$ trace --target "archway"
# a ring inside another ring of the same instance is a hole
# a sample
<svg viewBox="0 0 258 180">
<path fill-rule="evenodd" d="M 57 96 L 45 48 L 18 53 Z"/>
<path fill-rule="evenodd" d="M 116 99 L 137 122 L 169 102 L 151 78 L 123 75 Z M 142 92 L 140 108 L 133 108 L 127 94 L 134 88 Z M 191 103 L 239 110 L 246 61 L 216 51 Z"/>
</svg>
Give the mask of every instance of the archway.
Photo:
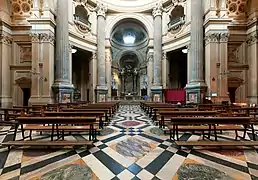
<svg viewBox="0 0 258 180">
<path fill-rule="evenodd" d="M 149 42 L 149 37 L 144 25 L 140 22 L 134 19 L 128 19 L 124 19 L 117 23 L 110 35 L 110 40 L 112 55 L 112 82 L 111 86 L 112 88 L 112 92 L 118 91 L 117 95 L 122 96 L 122 98 L 131 96 L 134 98 L 139 97 L 140 93 L 140 87 L 141 81 L 140 83 L 141 69 L 145 66 L 147 66 L 146 62 L 144 65 L 147 54 L 146 55 Z M 115 73 L 119 75 L 119 87 L 114 77 Z"/>
</svg>

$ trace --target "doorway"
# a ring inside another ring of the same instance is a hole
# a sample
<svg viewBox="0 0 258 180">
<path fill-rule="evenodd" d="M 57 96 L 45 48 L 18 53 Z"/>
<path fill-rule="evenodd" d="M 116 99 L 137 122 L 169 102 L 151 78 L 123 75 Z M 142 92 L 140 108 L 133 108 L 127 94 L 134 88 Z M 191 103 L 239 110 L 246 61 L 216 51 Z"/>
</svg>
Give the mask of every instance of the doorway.
<svg viewBox="0 0 258 180">
<path fill-rule="evenodd" d="M 184 53 L 183 48 L 170 52 L 168 55 L 169 61 L 169 82 L 168 87 L 171 88 L 185 88 L 185 87 L 187 83 L 187 53 Z"/>
<path fill-rule="evenodd" d="M 28 106 L 29 105 L 29 101 L 31 94 L 31 89 L 29 88 L 22 88 L 23 94 L 23 106 Z"/>
</svg>

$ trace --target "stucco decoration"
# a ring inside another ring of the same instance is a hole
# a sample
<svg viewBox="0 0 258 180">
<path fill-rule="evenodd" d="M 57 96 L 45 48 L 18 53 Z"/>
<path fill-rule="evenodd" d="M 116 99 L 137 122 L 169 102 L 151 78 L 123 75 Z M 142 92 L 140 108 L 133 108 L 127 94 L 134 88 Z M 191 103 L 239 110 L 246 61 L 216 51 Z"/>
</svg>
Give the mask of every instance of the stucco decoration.
<svg viewBox="0 0 258 180">
<path fill-rule="evenodd" d="M 244 18 L 246 18 L 246 14 L 247 4 L 248 0 L 227 0 L 226 3 L 227 13 L 228 17 L 230 17 L 236 20 L 246 19 Z"/>
<path fill-rule="evenodd" d="M 86 5 L 86 2 L 88 1 L 82 1 L 77 0 L 76 2 L 75 0 L 75 7 L 74 22 L 79 32 L 83 33 L 84 34 L 90 33 L 91 29 L 91 24 L 89 20 L 90 12 Z"/>
<path fill-rule="evenodd" d="M 11 0 L 12 4 L 12 15 L 17 17 L 17 16 L 19 17 L 30 16 L 31 12 L 31 10 L 33 7 L 33 0 Z"/>
<path fill-rule="evenodd" d="M 185 24 L 185 20 L 184 7 L 182 5 L 178 5 L 174 7 L 170 13 L 169 18 L 170 20 L 168 24 L 167 23 L 168 27 L 168 31 L 173 34 L 179 33 L 184 25 Z"/>
</svg>

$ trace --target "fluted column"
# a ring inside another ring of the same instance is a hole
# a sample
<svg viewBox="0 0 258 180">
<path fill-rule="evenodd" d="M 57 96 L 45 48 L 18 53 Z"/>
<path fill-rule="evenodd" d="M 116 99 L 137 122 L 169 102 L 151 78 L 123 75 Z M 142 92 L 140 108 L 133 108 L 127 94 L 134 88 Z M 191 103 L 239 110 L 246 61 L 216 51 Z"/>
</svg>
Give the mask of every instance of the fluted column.
<svg viewBox="0 0 258 180">
<path fill-rule="evenodd" d="M 69 36 L 68 11 L 68 0 L 64 0 L 60 1 L 61 0 L 57 1 L 56 30 L 56 56 L 55 63 L 56 67 L 55 72 L 55 82 L 53 86 L 55 92 L 57 96 L 56 98 L 58 102 L 67 102 L 72 100 L 73 92 L 73 86 L 70 82 L 70 73 L 69 53 Z"/>
<path fill-rule="evenodd" d="M 160 2 L 158 3 L 157 3 L 153 9 L 152 13 L 154 20 L 154 44 L 153 49 L 154 47 L 153 60 L 153 84 L 151 88 L 152 96 L 152 100 L 155 101 L 160 101 L 162 98 L 162 84 L 161 80 L 162 76 L 161 72 L 162 64 L 162 19 L 162 11 L 163 13 L 162 3 Z"/>
<path fill-rule="evenodd" d="M 96 10 L 97 12 L 97 50 L 98 70 L 98 84 L 96 88 L 97 90 L 97 101 L 99 102 L 106 101 L 107 97 L 108 90 L 106 82 L 106 70 L 105 51 L 105 29 L 106 23 L 105 14 L 107 10 L 107 9 L 106 5 L 102 3 L 98 3 L 97 6 Z"/>
<path fill-rule="evenodd" d="M 204 49 L 203 45 L 204 41 L 203 34 L 203 14 L 202 1 L 198 0 L 192 0 L 191 3 L 191 33 L 190 38 L 191 36 L 190 45 L 191 43 L 190 54 L 191 54 L 190 59 L 189 67 L 190 71 L 189 78 L 189 82 L 186 87 L 187 93 L 187 100 L 192 102 L 193 103 L 201 103 L 203 99 L 204 91 L 206 90 L 206 86 L 204 82 Z"/>
</svg>

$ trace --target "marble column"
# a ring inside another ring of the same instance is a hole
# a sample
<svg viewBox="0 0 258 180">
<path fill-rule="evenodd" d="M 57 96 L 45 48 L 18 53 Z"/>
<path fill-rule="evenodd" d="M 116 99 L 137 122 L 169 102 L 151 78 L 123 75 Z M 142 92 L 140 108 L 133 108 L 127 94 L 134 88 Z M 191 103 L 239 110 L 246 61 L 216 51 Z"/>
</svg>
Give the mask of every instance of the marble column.
<svg viewBox="0 0 258 180">
<path fill-rule="evenodd" d="M 203 99 L 203 97 L 207 87 L 204 81 L 204 49 L 203 45 L 204 41 L 203 34 L 203 10 L 202 1 L 198 0 L 192 0 L 191 3 L 191 33 L 190 38 L 191 36 L 190 45 L 191 43 L 190 52 L 191 56 L 190 57 L 189 69 L 190 69 L 189 79 L 189 83 L 186 85 L 187 101 L 187 102 L 196 103 L 201 103 Z"/>
<path fill-rule="evenodd" d="M 161 2 L 157 3 L 153 9 L 152 13 L 154 20 L 154 45 L 153 64 L 153 73 L 154 71 L 153 78 L 153 84 L 151 89 L 153 102 L 154 101 L 160 101 L 162 98 L 162 84 L 161 80 L 162 76 L 161 72 L 162 64 L 162 11 L 163 13 L 162 3 Z"/>
<path fill-rule="evenodd" d="M 97 96 L 97 102 L 102 102 L 107 100 L 107 96 L 108 90 L 106 82 L 106 70 L 105 51 L 105 31 L 106 23 L 105 14 L 107 10 L 107 9 L 106 5 L 102 3 L 98 3 L 96 8 L 97 14 L 97 51 L 98 71 L 98 85 L 96 86 Z"/>
<path fill-rule="evenodd" d="M 12 105 L 12 101 L 11 92 L 12 92 L 11 88 L 12 84 L 9 82 L 11 82 L 10 63 L 12 51 L 12 40 L 9 36 L 5 35 L 0 35 L 0 66 L 1 64 L 0 75 L 1 79 L 0 80 L 0 107 L 11 107 Z"/>
<path fill-rule="evenodd" d="M 73 98 L 73 92 L 74 88 L 72 84 L 70 82 L 70 76 L 69 57 L 69 36 L 68 11 L 68 0 L 64 0 L 60 1 L 57 1 L 56 24 L 56 54 L 55 67 L 56 65 L 55 72 L 56 72 L 55 77 L 55 81 L 52 87 L 56 96 L 56 101 L 60 103 L 63 102 L 71 102 Z"/>
</svg>

